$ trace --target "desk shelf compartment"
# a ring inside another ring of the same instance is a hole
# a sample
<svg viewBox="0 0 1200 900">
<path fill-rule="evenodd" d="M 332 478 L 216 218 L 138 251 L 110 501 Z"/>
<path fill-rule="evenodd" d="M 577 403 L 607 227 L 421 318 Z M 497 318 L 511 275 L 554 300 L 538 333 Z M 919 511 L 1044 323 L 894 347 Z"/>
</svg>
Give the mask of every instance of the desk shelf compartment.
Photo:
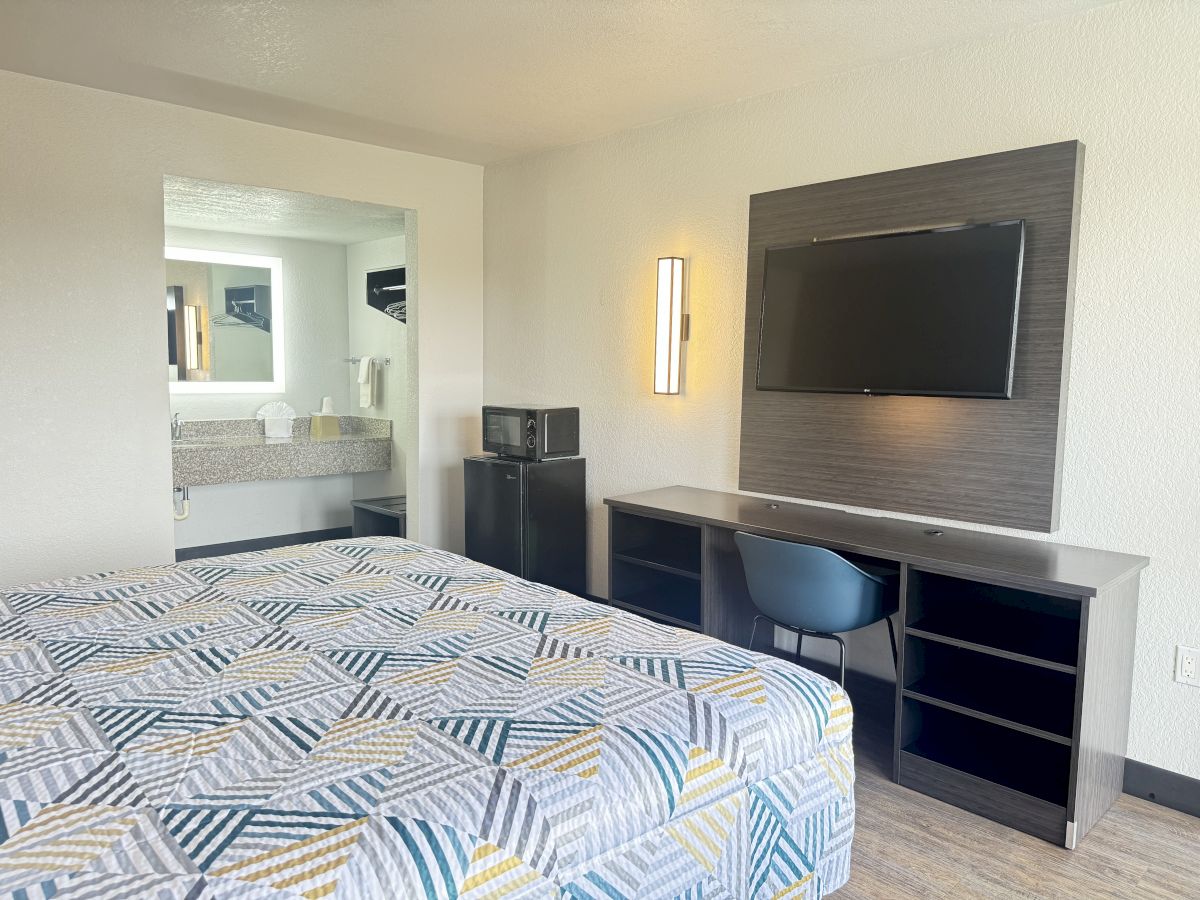
<svg viewBox="0 0 1200 900">
<path fill-rule="evenodd" d="M 611 521 L 612 555 L 623 562 L 698 580 L 701 573 L 701 529 L 697 526 L 613 511 Z"/>
<path fill-rule="evenodd" d="M 914 700 L 904 699 L 905 734 L 899 758 L 899 783 L 1046 839 L 1061 843 L 1064 835 L 1072 750 L 1067 746 Z"/>
<path fill-rule="evenodd" d="M 908 580 L 905 623 L 906 634 L 1066 673 L 1075 673 L 1080 633 L 1080 603 L 1074 600 L 911 569 Z"/>
<path fill-rule="evenodd" d="M 697 630 L 702 630 L 701 585 L 700 581 L 702 534 L 699 526 L 613 511 L 610 518 L 610 595 L 613 605 L 671 625 Z"/>
<path fill-rule="evenodd" d="M 655 571 L 644 567 L 631 565 L 613 560 L 612 605 L 672 625 L 699 631 L 702 625 L 700 584 L 697 580 Z"/>
<path fill-rule="evenodd" d="M 1069 745 L 1072 737 L 1075 712 L 1076 675 L 1044 668 L 909 635 L 906 639 L 904 662 L 904 696 L 928 704 L 937 705 L 1005 727 Z"/>
</svg>

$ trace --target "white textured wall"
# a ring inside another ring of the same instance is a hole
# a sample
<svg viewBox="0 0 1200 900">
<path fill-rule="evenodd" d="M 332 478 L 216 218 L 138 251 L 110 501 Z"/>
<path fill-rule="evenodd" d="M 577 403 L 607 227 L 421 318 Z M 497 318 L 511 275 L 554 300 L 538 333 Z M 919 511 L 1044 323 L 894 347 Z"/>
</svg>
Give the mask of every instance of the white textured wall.
<svg viewBox="0 0 1200 900">
<path fill-rule="evenodd" d="M 462 549 L 461 486 L 446 478 L 477 445 L 473 432 L 446 425 L 477 416 L 481 401 L 482 171 L 481 167 L 253 123 L 195 110 L 0 71 L 0 380 L 6 400 L 0 442 L 0 585 L 173 559 L 168 397 L 162 378 L 163 174 L 172 174 L 374 202 L 416 210 L 421 236 L 419 354 L 413 369 L 420 400 L 415 426 L 421 494 L 410 526 L 426 543 Z"/>
<path fill-rule="evenodd" d="M 408 452 L 408 405 L 407 382 L 409 326 L 369 306 L 366 301 L 366 276 L 368 271 L 403 266 L 405 262 L 405 237 L 399 236 L 351 244 L 346 247 L 346 278 L 345 289 L 348 300 L 350 356 L 359 357 L 369 355 L 381 359 L 390 357 L 391 364 L 376 368 L 376 374 L 382 379 L 375 408 L 364 410 L 359 407 L 357 383 L 352 384 L 350 404 L 355 414 L 393 419 L 392 467 L 389 471 L 362 473 L 353 476 L 353 489 L 355 498 L 371 498 L 404 494 L 406 481 L 405 463 Z M 358 377 L 355 367 L 353 382 Z"/>
<path fill-rule="evenodd" d="M 320 408 L 321 397 L 332 396 L 338 414 L 356 413 L 350 404 L 352 373 L 347 358 L 348 315 L 344 300 L 347 265 L 347 247 L 341 244 L 173 227 L 165 228 L 167 246 L 281 257 L 283 274 L 285 389 L 282 394 L 170 394 L 170 408 L 184 419 L 253 418 L 264 403 L 283 399 L 303 417 Z M 184 548 L 349 525 L 353 475 L 315 478 L 286 479 L 270 482 L 192 487 L 190 518 L 174 523 L 175 547 Z M 212 352 L 217 356 L 226 330 L 218 329 Z M 213 310 L 223 303 L 223 296 L 209 302 Z"/>
<path fill-rule="evenodd" d="M 960 46 L 488 168 L 485 180 L 485 400 L 529 399 L 582 406 L 582 444 L 589 463 L 591 589 L 606 593 L 603 496 L 674 483 L 736 490 L 748 197 L 752 193 L 1078 137 L 1087 144 L 1060 530 L 1052 540 L 1149 555 L 1139 616 L 1130 755 L 1149 763 L 1200 777 L 1200 690 L 1172 683 L 1173 644 L 1200 646 L 1200 440 L 1200 302 L 1200 140 L 1200 4 L 1156 1 L 1120 4 L 997 39 Z M 666 254 L 689 258 L 692 331 L 683 396 L 655 397 L 651 391 L 655 259 Z M 872 653 L 887 653 L 877 635 Z"/>
<path fill-rule="evenodd" d="M 346 527 L 351 524 L 352 475 L 333 475 L 190 487 L 190 514 L 188 519 L 175 523 L 175 547 L 180 548 L 199 547 L 257 538 Z"/>
</svg>

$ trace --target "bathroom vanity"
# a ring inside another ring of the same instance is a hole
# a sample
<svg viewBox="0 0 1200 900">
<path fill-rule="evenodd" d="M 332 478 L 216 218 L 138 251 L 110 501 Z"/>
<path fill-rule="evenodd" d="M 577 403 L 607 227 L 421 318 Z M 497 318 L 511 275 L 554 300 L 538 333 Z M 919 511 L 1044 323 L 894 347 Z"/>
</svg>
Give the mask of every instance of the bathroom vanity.
<svg viewBox="0 0 1200 900">
<path fill-rule="evenodd" d="M 197 420 L 181 422 L 181 435 L 172 441 L 172 464 L 175 487 L 182 487 L 345 474 L 387 470 L 391 468 L 392 420 L 353 416 L 339 416 L 340 436 L 321 438 L 309 437 L 310 423 L 308 416 L 294 419 L 292 438 L 269 438 L 264 435 L 262 422 L 254 419 Z"/>
</svg>

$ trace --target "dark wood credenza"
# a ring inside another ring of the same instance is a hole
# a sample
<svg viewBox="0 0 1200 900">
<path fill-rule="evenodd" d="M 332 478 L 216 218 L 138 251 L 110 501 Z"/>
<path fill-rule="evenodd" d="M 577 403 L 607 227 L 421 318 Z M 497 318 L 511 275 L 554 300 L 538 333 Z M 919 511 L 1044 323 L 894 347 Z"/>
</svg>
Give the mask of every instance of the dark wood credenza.
<svg viewBox="0 0 1200 900">
<path fill-rule="evenodd" d="M 609 498 L 610 602 L 618 607 L 746 646 L 755 613 L 732 534 L 742 531 L 806 543 L 896 566 L 900 574 L 899 659 L 895 709 L 894 778 L 900 784 L 1072 849 L 1121 793 L 1127 739 L 1139 574 L 1149 561 L 1143 557 L 860 514 L 801 504 L 678 486 Z"/>
</svg>

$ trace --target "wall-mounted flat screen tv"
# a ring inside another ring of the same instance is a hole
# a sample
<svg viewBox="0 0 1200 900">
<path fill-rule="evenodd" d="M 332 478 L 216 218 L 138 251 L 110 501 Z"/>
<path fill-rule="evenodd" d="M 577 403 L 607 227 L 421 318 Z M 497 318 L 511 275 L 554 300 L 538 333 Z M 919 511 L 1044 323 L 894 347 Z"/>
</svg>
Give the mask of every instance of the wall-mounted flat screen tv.
<svg viewBox="0 0 1200 900">
<path fill-rule="evenodd" d="M 998 398 L 1011 398 L 1025 223 L 1021 220 L 811 242 L 766 250 L 756 386 L 760 390 Z"/>
</svg>

